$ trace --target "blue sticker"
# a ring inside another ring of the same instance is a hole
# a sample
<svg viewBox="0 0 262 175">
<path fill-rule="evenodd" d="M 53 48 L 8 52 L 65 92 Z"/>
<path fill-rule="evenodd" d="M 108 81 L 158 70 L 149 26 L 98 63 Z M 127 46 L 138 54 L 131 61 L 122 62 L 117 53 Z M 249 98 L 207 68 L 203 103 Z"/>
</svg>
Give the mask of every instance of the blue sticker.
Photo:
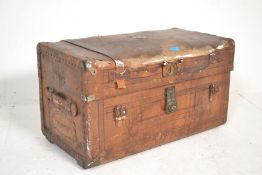
<svg viewBox="0 0 262 175">
<path fill-rule="evenodd" d="M 176 46 L 173 46 L 168 49 L 171 51 L 180 51 L 180 48 Z"/>
</svg>

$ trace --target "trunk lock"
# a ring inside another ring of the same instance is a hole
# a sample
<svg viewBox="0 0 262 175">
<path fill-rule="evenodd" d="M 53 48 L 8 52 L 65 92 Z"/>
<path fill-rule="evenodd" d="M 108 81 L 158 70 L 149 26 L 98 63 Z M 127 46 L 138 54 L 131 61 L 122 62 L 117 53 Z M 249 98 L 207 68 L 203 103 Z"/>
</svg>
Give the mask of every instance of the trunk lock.
<svg viewBox="0 0 262 175">
<path fill-rule="evenodd" d="M 128 114 L 127 107 L 124 105 L 117 105 L 114 109 L 114 119 L 117 127 L 118 126 L 122 126 L 123 122 L 123 119 L 124 121 L 127 117 L 127 112 Z"/>
</svg>

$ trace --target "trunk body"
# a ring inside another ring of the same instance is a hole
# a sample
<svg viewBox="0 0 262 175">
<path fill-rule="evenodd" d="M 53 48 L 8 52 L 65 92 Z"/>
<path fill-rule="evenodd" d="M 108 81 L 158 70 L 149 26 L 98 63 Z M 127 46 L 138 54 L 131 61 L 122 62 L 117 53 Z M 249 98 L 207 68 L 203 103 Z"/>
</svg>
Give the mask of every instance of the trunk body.
<svg viewBox="0 0 262 175">
<path fill-rule="evenodd" d="M 226 122 L 228 104 L 230 73 L 233 69 L 234 49 L 234 40 L 211 35 L 177 29 L 168 29 L 170 30 L 142 32 L 127 34 L 88 38 L 75 40 L 65 40 L 55 43 L 39 43 L 37 47 L 40 91 L 40 99 L 42 132 L 50 142 L 56 144 L 75 158 L 82 167 L 87 168 L 108 162 L 170 142 L 220 125 Z"/>
</svg>

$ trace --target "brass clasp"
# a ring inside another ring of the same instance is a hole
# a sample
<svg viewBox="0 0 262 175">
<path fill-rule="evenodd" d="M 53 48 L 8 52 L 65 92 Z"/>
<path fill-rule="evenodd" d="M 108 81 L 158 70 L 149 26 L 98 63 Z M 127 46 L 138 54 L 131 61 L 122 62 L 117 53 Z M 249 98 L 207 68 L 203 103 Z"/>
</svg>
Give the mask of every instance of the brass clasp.
<svg viewBox="0 0 262 175">
<path fill-rule="evenodd" d="M 175 87 L 173 86 L 171 87 L 169 87 L 165 89 L 165 103 L 166 101 L 165 107 L 165 111 L 168 113 L 175 112 L 177 108 L 177 103 L 176 98 Z"/>
<path fill-rule="evenodd" d="M 162 73 L 164 77 L 168 76 L 172 76 L 176 75 L 179 71 L 179 64 L 183 63 L 182 62 L 182 59 L 177 59 L 177 60 L 173 62 L 169 62 L 165 61 L 162 63 L 163 69 L 162 68 Z"/>
<path fill-rule="evenodd" d="M 126 106 L 124 105 L 117 105 L 114 109 L 114 119 L 117 127 L 118 126 L 122 126 L 123 122 L 123 119 L 124 121 L 127 117 L 127 111 L 128 113 Z"/>
<path fill-rule="evenodd" d="M 210 84 L 209 87 L 209 100 L 212 101 L 213 101 L 213 97 L 218 91 L 219 93 L 219 88 L 217 84 Z"/>
</svg>

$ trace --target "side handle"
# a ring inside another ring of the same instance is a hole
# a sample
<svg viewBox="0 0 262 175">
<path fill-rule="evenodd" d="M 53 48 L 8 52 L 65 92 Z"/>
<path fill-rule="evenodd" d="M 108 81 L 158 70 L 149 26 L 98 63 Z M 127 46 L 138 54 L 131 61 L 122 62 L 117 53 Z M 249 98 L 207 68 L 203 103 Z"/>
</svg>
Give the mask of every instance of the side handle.
<svg viewBox="0 0 262 175">
<path fill-rule="evenodd" d="M 48 87 L 46 88 L 47 92 L 47 95 L 48 101 L 53 104 L 56 108 L 66 111 L 70 115 L 73 117 L 74 117 L 77 115 L 77 111 L 78 112 L 76 103 L 72 101 L 73 100 L 69 97 L 67 97 L 61 93 L 56 92 L 54 88 L 50 87 Z"/>
</svg>

